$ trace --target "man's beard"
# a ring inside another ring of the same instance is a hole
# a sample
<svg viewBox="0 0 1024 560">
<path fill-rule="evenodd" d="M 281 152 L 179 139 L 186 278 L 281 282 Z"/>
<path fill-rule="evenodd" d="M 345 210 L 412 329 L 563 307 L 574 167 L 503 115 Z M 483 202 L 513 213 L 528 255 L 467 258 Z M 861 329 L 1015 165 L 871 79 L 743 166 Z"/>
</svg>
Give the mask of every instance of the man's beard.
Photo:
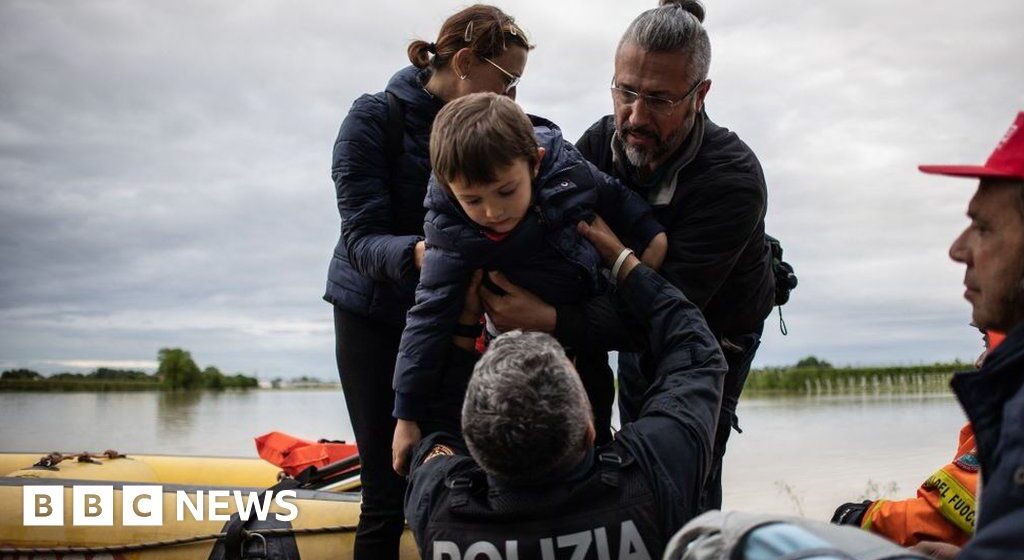
<svg viewBox="0 0 1024 560">
<path fill-rule="evenodd" d="M 651 130 L 641 127 L 633 127 L 625 123 L 618 131 L 622 140 L 623 148 L 626 157 L 633 166 L 641 169 L 645 169 L 661 163 L 681 145 L 689 131 L 688 127 L 680 127 L 674 134 L 664 141 L 659 138 Z M 655 140 L 653 146 L 646 148 L 640 148 L 629 143 L 626 138 L 630 134 L 634 134 Z"/>
<path fill-rule="evenodd" d="M 1006 299 L 1004 307 L 1007 311 L 1006 325 L 1004 327 L 1004 333 L 1008 333 L 1014 327 L 1024 321 L 1024 276 L 1016 283 L 1015 289 Z"/>
<path fill-rule="evenodd" d="M 1016 326 L 1024 321 L 1024 260 L 1023 258 L 1019 267 L 1021 271 L 1019 279 L 1014 285 L 1012 290 L 1004 296 L 996 308 L 1002 311 L 998 317 L 993 318 L 990 327 L 1006 334 Z"/>
</svg>

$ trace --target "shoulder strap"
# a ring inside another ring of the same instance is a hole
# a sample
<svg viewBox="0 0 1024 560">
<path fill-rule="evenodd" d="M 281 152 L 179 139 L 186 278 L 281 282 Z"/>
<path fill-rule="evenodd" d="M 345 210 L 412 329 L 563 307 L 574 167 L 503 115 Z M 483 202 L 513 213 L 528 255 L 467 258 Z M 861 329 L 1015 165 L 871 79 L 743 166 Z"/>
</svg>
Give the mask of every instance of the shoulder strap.
<svg viewBox="0 0 1024 560">
<path fill-rule="evenodd" d="M 386 135 L 386 147 L 389 164 L 393 164 L 404 151 L 403 146 L 404 133 L 403 112 L 402 104 L 396 95 L 389 91 L 386 92 L 388 107 L 388 117 L 385 131 Z"/>
</svg>

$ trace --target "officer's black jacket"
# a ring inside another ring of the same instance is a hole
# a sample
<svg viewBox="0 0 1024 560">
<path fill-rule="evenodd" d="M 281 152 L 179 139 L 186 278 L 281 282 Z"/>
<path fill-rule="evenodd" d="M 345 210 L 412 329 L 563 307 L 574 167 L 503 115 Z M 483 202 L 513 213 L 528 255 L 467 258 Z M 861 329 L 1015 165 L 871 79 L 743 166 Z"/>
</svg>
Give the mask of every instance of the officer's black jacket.
<svg viewBox="0 0 1024 560">
<path fill-rule="evenodd" d="M 620 285 L 617 296 L 646 330 L 651 354 L 657 358 L 656 379 L 647 396 L 639 419 L 622 427 L 614 442 L 591 451 L 576 469 L 547 483 L 516 487 L 487 476 L 466 452 L 462 441 L 448 434 L 436 433 L 419 442 L 413 453 L 405 511 L 423 558 L 435 558 L 435 543 L 443 542 L 451 557 L 464 557 L 469 547 L 508 558 L 513 550 L 518 558 L 570 557 L 576 547 L 587 546 L 585 558 L 616 557 L 639 548 L 625 539 L 639 534 L 650 557 L 659 557 L 669 537 L 697 512 L 697 499 L 709 466 L 726 365 L 719 346 L 697 307 L 654 271 L 640 264 Z M 468 375 L 469 363 L 459 364 L 449 374 L 454 378 Z M 451 554 L 452 547 L 459 549 L 460 556 Z M 442 450 L 453 454 L 437 455 Z"/>
</svg>

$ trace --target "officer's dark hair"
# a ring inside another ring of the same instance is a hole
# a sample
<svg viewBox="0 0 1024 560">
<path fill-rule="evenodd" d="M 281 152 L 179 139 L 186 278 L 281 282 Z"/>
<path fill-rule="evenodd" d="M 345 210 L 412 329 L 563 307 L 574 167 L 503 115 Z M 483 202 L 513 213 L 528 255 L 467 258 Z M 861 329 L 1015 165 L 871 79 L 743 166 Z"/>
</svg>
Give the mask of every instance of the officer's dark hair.
<svg viewBox="0 0 1024 560">
<path fill-rule="evenodd" d="M 443 23 L 435 43 L 419 40 L 412 41 L 407 49 L 408 58 L 412 64 L 420 68 L 430 67 L 436 70 L 447 66 L 455 54 L 463 48 L 468 48 L 479 57 L 493 58 L 499 56 L 509 47 L 516 46 L 529 50 L 532 48 L 523 30 L 516 24 L 514 19 L 495 6 L 477 4 L 468 7 L 451 16 Z"/>
<path fill-rule="evenodd" d="M 465 440 L 472 456 L 488 474 L 510 482 L 529 482 L 547 479 L 569 469 L 582 459 L 585 452 L 591 417 L 589 402 L 578 375 L 571 365 L 559 343 L 548 334 L 516 330 L 502 335 L 492 341 L 487 351 L 477 363 L 467 389 L 462 412 L 462 423 Z"/>
<path fill-rule="evenodd" d="M 711 58 L 711 47 L 707 33 L 702 24 L 705 16 L 705 9 L 699 0 L 661 0 L 659 7 L 645 11 L 632 21 L 620 41 L 619 48 L 626 43 L 635 44 L 647 52 L 667 52 L 686 51 L 691 58 L 691 76 L 687 77 L 691 82 L 707 77 Z"/>
</svg>

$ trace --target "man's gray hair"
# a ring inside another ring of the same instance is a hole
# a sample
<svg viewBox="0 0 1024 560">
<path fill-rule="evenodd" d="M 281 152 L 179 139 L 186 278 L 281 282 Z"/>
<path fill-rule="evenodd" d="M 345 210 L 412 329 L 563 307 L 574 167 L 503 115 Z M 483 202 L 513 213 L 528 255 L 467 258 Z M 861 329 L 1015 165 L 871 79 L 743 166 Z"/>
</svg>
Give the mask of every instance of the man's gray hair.
<svg viewBox="0 0 1024 560">
<path fill-rule="evenodd" d="M 548 334 L 515 330 L 502 335 L 492 341 L 487 351 L 477 363 L 468 386 L 462 411 L 462 422 L 464 437 L 471 454 L 486 472 L 501 479 L 516 482 L 528 482 L 540 480 L 570 468 L 583 457 L 586 434 L 591 421 L 590 407 L 580 379 L 557 341 Z"/>
<path fill-rule="evenodd" d="M 687 77 L 693 82 L 707 78 L 711 56 L 711 47 L 707 33 L 702 24 L 705 14 L 704 6 L 697 0 L 661 0 L 659 7 L 645 11 L 632 21 L 620 41 L 619 47 L 627 43 L 635 44 L 645 51 L 656 52 L 668 52 L 685 51 L 690 55 L 692 76 Z"/>
</svg>

